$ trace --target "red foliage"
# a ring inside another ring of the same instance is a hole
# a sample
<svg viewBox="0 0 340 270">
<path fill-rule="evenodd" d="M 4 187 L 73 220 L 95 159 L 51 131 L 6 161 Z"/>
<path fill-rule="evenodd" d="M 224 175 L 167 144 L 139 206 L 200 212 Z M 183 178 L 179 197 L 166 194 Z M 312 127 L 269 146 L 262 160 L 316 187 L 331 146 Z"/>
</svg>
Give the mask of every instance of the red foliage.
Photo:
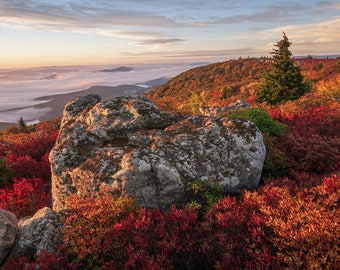
<svg viewBox="0 0 340 270">
<path fill-rule="evenodd" d="M 172 207 L 169 212 L 163 213 L 158 210 L 150 210 L 142 209 L 139 214 L 132 217 L 133 219 L 131 223 L 134 227 L 130 227 L 130 231 L 133 235 L 126 250 L 128 257 L 124 266 L 128 268 L 142 266 L 141 269 L 148 269 L 147 265 L 153 265 L 153 269 L 209 269 L 214 262 L 213 257 L 208 258 L 209 250 L 209 240 L 198 219 L 198 212 L 192 209 L 179 209 Z"/>
<path fill-rule="evenodd" d="M 322 188 L 324 188 L 328 195 L 332 196 L 332 194 L 336 194 L 340 192 L 340 174 L 334 174 L 329 177 L 325 178 L 322 184 Z"/>
<path fill-rule="evenodd" d="M 286 178 L 275 180 L 255 192 L 246 192 L 239 198 L 226 197 L 213 206 L 203 217 L 195 209 L 179 209 L 172 207 L 167 213 L 156 209 L 150 210 L 138 208 L 132 200 L 125 197 L 116 198 L 105 192 L 85 198 L 74 196 L 70 197 L 64 233 L 67 250 L 62 249 L 59 255 L 46 253 L 31 262 L 22 258 L 6 269 L 66 269 L 216 269 L 338 269 L 340 265 L 340 229 L 338 225 L 340 221 L 339 205 L 340 199 L 340 174 L 333 175 L 314 183 L 314 187 L 306 188 Z"/>
<path fill-rule="evenodd" d="M 221 92 L 213 92 L 212 97 L 215 98 L 220 98 L 221 96 Z"/>
<path fill-rule="evenodd" d="M 56 140 L 59 131 L 52 130 L 47 135 L 45 132 L 41 133 L 39 132 L 25 133 L 13 134 L 4 136 L 3 140 L 7 149 L 6 152 L 17 156 L 29 156 L 38 161 L 40 161 L 46 153 L 48 151 L 52 148 Z"/>
<path fill-rule="evenodd" d="M 294 136 L 308 136 L 311 134 L 318 134 L 322 136 L 332 137 L 340 135 L 340 107 L 336 104 L 329 103 L 324 105 L 313 106 L 304 108 L 302 104 L 298 106 L 291 103 L 287 103 L 281 108 L 274 108 L 270 109 L 270 114 L 274 119 L 282 122 L 287 125 L 287 128 L 289 132 L 294 134 Z"/>
<path fill-rule="evenodd" d="M 294 116 L 286 122 L 294 134 L 299 135 L 317 134 L 328 137 L 339 136 L 340 130 L 340 108 L 336 110 L 328 107 L 329 106 L 321 106 L 319 107 L 315 107 L 307 108 L 305 112 L 299 115 Z"/>
<path fill-rule="evenodd" d="M 174 207 L 168 212 L 164 213 L 157 209 L 151 210 L 141 209 L 140 211 L 133 206 L 132 201 L 126 198 L 115 198 L 105 193 L 100 197 L 80 198 L 76 196 L 72 197 L 69 203 L 71 214 L 66 218 L 65 237 L 65 242 L 77 256 L 77 259 L 84 263 L 84 267 L 100 267 L 106 269 L 209 269 L 214 262 L 214 257 L 209 258 L 209 243 L 201 241 L 208 235 L 202 230 L 198 217 L 198 212 L 193 209 L 185 209 L 181 210 Z"/>
<path fill-rule="evenodd" d="M 27 178 L 38 177 L 44 179 L 45 181 L 49 181 L 51 176 L 50 168 L 50 164 L 48 158 L 48 152 L 46 152 L 44 156 L 38 161 L 34 159 L 30 156 L 16 156 L 12 154 L 7 156 L 7 163 L 14 172 L 14 178 Z"/>
<path fill-rule="evenodd" d="M 265 218 L 259 210 L 259 205 L 254 201 L 250 201 L 246 196 L 242 204 L 232 198 L 226 197 L 218 203 L 214 205 L 207 215 L 207 218 L 212 227 L 211 232 L 216 238 L 215 245 L 220 252 L 221 257 L 217 261 L 217 269 L 269 269 L 276 268 L 273 249 L 268 237 L 270 234 L 270 228 L 265 225 Z"/>
<path fill-rule="evenodd" d="M 46 206 L 51 207 L 51 201 L 50 184 L 45 183 L 42 178 L 23 178 L 19 180 L 15 179 L 12 187 L 0 189 L 0 208 L 5 209 L 14 213 L 18 218 L 26 216 L 31 216 L 38 210 Z"/>
<path fill-rule="evenodd" d="M 321 184 L 309 188 L 299 187 L 296 183 L 287 179 L 279 179 L 265 186 L 257 192 L 251 193 L 250 192 L 245 195 L 255 201 L 264 217 L 266 226 L 270 227 L 272 231 L 272 235 L 267 236 L 274 247 L 276 259 L 280 266 L 279 269 L 338 269 L 340 265 L 340 228 L 338 225 L 340 221 L 339 202 L 340 202 L 339 179 L 339 175 L 334 175 L 324 180 Z"/>
<path fill-rule="evenodd" d="M 319 105 L 305 108 L 296 106 L 292 103 L 288 103 L 280 108 L 275 108 L 270 111 L 272 117 L 281 121 L 287 125 L 286 136 L 281 138 L 281 142 L 279 146 L 280 150 L 284 152 L 287 159 L 287 163 L 288 167 L 291 171 L 323 174 L 332 173 L 340 168 L 340 108 L 338 104 L 332 102 L 325 105 Z"/>
<path fill-rule="evenodd" d="M 43 251 L 40 256 L 36 256 L 35 260 L 33 261 L 28 258 L 24 257 L 19 258 L 19 260 L 12 259 L 6 262 L 6 265 L 0 269 L 7 270 L 20 270 L 18 269 L 27 270 L 34 270 L 38 269 L 43 270 L 69 270 L 76 269 L 76 267 L 73 263 L 69 263 L 68 259 L 61 255 L 50 253 L 47 251 Z"/>
<path fill-rule="evenodd" d="M 335 172 L 339 168 L 340 162 L 340 157 L 339 153 L 340 147 L 340 137 L 329 138 L 313 133 L 306 136 L 300 136 L 292 134 L 288 135 L 285 141 L 281 142 L 281 148 L 285 151 L 288 162 L 288 166 L 291 170 L 322 174 Z"/>
</svg>

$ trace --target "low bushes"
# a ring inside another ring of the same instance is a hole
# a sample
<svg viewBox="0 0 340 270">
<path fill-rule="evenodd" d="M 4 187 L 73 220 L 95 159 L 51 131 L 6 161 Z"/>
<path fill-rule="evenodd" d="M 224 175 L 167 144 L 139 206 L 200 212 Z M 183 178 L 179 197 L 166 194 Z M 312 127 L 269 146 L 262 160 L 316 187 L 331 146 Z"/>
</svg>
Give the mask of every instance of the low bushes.
<svg viewBox="0 0 340 270">
<path fill-rule="evenodd" d="M 18 180 L 14 179 L 12 185 L 6 188 L 0 189 L 0 208 L 2 208 L 12 212 L 19 218 L 27 216 L 31 216 L 35 214 L 37 210 L 47 206 L 51 207 L 51 193 L 50 191 L 51 187 L 50 183 L 46 183 L 43 179 L 39 178 L 23 178 Z"/>
<path fill-rule="evenodd" d="M 137 207 L 133 201 L 126 197 L 113 197 L 103 190 L 100 196 L 92 196 L 85 198 L 73 195 L 68 202 L 69 210 L 65 218 L 65 246 L 58 256 L 45 253 L 46 259 L 38 258 L 33 262 L 21 263 L 26 267 L 33 265 L 46 269 L 50 260 L 52 269 L 338 269 L 340 265 L 340 213 L 339 209 L 340 195 L 340 174 L 333 174 L 320 180 L 308 189 L 287 178 L 279 178 L 253 192 L 246 192 L 240 197 L 223 197 L 202 215 L 198 210 L 192 208 L 180 209 L 173 207 L 166 213 L 156 209 L 146 209 Z M 55 262 L 60 262 L 60 268 L 56 268 Z"/>
</svg>

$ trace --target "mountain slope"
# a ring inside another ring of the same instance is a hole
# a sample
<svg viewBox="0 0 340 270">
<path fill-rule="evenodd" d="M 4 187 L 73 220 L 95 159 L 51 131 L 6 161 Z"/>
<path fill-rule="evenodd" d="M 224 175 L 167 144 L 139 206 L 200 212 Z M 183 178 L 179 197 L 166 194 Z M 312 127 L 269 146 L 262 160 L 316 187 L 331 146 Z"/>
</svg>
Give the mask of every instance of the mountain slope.
<svg viewBox="0 0 340 270">
<path fill-rule="evenodd" d="M 271 62 L 271 58 L 250 58 L 246 59 L 231 60 L 224 62 L 211 64 L 195 68 L 184 72 L 148 93 L 147 96 L 163 110 L 167 111 L 187 113 L 189 114 L 193 112 L 194 104 L 214 106 L 215 105 L 223 106 L 240 98 L 246 99 L 254 96 L 254 93 L 260 88 L 265 73 L 269 71 Z M 326 80 L 340 72 L 340 61 L 337 59 L 319 59 L 301 58 L 294 60 L 296 65 L 300 66 L 305 79 L 315 84 L 321 80 Z"/>
</svg>

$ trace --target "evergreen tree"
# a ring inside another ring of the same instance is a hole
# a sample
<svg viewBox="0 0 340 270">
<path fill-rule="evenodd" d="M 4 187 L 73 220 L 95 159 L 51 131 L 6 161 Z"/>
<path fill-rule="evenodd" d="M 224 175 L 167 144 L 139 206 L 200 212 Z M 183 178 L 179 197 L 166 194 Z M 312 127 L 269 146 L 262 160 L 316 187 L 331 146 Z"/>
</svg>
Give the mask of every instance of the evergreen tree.
<svg viewBox="0 0 340 270">
<path fill-rule="evenodd" d="M 18 121 L 18 131 L 21 133 L 28 133 L 28 131 L 26 123 L 22 117 L 20 117 Z"/>
<path fill-rule="evenodd" d="M 257 93 L 256 98 L 258 102 L 265 102 L 272 105 L 285 102 L 289 100 L 293 100 L 297 99 L 306 93 L 310 89 L 309 84 L 303 81 L 303 76 L 302 76 L 300 68 L 294 65 L 294 63 L 291 57 L 292 54 L 289 49 L 291 43 L 285 33 L 283 31 L 283 39 L 279 41 L 275 45 L 275 47 L 271 53 L 273 56 L 272 70 L 266 75 L 265 80 L 260 91 Z"/>
</svg>

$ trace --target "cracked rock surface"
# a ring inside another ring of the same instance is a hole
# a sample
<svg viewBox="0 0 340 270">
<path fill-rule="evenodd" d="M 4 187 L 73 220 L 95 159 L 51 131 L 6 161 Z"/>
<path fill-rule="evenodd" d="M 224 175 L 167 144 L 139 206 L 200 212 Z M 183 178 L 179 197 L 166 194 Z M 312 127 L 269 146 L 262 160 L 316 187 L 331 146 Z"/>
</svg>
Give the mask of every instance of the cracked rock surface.
<svg viewBox="0 0 340 270">
<path fill-rule="evenodd" d="M 115 193 L 125 193 L 136 200 L 143 207 L 167 209 L 173 204 L 180 206 L 186 203 L 187 188 L 190 181 L 209 179 L 212 183 L 221 183 L 227 193 L 238 193 L 245 189 L 255 189 L 259 183 L 266 151 L 261 134 L 257 127 L 250 121 L 201 116 L 186 117 L 162 112 L 146 97 L 121 97 L 103 102 L 97 94 L 75 98 L 66 104 L 64 111 L 60 132 L 56 143 L 50 154 L 52 181 L 53 209 L 59 211 L 65 209 L 65 198 L 72 194 L 86 195 L 92 192 L 97 192 L 103 185 Z"/>
</svg>

